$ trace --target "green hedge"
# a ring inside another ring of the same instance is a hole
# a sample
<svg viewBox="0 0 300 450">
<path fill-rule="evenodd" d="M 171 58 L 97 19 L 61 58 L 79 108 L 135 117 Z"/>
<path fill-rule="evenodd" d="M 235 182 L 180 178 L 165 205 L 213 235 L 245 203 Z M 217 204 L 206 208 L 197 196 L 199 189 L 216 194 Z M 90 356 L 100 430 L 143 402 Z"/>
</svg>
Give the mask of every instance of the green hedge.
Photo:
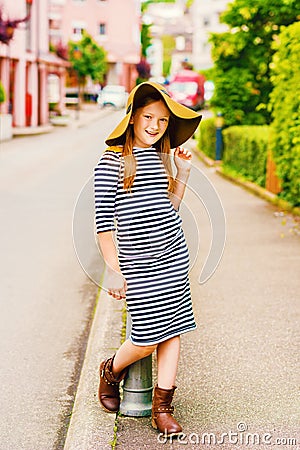
<svg viewBox="0 0 300 450">
<path fill-rule="evenodd" d="M 199 131 L 197 134 L 198 144 L 198 148 L 208 156 L 213 159 L 215 159 L 216 134 L 215 118 L 209 118 L 203 120 L 200 124 Z"/>
<path fill-rule="evenodd" d="M 297 22 L 287 27 L 282 29 L 278 40 L 275 44 L 277 51 L 274 55 L 272 65 L 272 80 L 274 88 L 271 94 L 271 101 L 273 121 L 272 126 L 273 130 L 271 144 L 271 148 L 275 161 L 278 175 L 281 180 L 282 191 L 280 194 L 284 199 L 296 206 L 300 205 L 300 56 L 300 22 Z"/>
<path fill-rule="evenodd" d="M 223 139 L 224 143 L 223 162 L 224 167 L 232 170 L 238 174 L 259 185 L 265 188 L 266 174 L 266 170 L 267 152 L 269 143 L 270 127 L 266 126 L 233 126 L 223 130 Z"/>
</svg>

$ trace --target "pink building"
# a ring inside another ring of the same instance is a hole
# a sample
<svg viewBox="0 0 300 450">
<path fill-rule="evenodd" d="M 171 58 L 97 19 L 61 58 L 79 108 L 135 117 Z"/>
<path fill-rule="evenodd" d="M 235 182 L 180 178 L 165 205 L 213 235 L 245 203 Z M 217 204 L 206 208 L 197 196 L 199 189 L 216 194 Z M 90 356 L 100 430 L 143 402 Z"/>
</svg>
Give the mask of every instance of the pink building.
<svg viewBox="0 0 300 450">
<path fill-rule="evenodd" d="M 48 124 L 49 120 L 49 103 L 57 103 L 60 110 L 64 109 L 66 69 L 70 64 L 59 58 L 53 53 L 49 53 L 49 41 L 55 45 L 60 43 L 66 46 L 69 40 L 79 40 L 84 29 L 108 52 L 109 71 L 106 82 L 113 84 L 122 84 L 129 90 L 134 86 L 137 75 L 135 65 L 139 62 L 140 54 L 140 0 L 1 0 L 3 19 L 23 19 L 30 13 L 29 21 L 19 24 L 15 30 L 13 37 L 7 45 L 0 41 L 0 78 L 6 93 L 6 101 L 0 107 L 0 112 L 13 114 L 13 127 L 32 127 Z"/>
<path fill-rule="evenodd" d="M 106 50 L 108 54 L 109 70 L 107 78 L 107 83 L 114 84 L 122 84 L 129 90 L 134 86 L 137 75 L 135 65 L 139 62 L 140 56 L 140 0 L 50 0 L 49 25 L 50 40 L 52 44 L 56 45 L 61 42 L 65 46 L 69 40 L 77 41 L 81 39 L 82 30 L 86 30 L 95 40 L 100 45 Z"/>
<path fill-rule="evenodd" d="M 22 19 L 30 13 L 29 21 L 19 24 L 12 38 L 7 46 L 0 41 L 0 77 L 6 93 L 6 102 L 1 105 L 1 112 L 13 114 L 13 125 L 17 127 L 46 125 L 49 119 L 48 102 L 48 76 L 53 73 L 58 75 L 60 91 L 58 102 L 62 104 L 64 97 L 64 82 L 67 63 L 49 53 L 48 8 L 48 0 L 2 0 L 3 18 L 16 19 Z"/>
</svg>

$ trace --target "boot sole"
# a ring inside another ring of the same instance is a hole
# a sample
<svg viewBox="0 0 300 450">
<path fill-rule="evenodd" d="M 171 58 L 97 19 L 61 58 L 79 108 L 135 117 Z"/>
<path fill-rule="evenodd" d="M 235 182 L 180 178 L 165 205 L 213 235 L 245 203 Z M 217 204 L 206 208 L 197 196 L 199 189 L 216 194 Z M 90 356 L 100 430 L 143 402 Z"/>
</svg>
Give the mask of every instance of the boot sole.
<svg viewBox="0 0 300 450">
<path fill-rule="evenodd" d="M 113 411 L 109 410 L 102 404 L 100 400 L 99 401 L 100 405 L 102 409 L 108 413 L 116 414 L 119 410 L 115 410 Z"/>
<path fill-rule="evenodd" d="M 168 433 L 166 434 L 164 431 L 164 436 L 168 438 L 171 437 L 177 437 L 182 435 L 185 434 L 181 431 L 182 432 Z M 154 429 L 159 431 L 157 426 L 154 420 L 155 419 L 152 419 L 151 424 Z"/>
</svg>

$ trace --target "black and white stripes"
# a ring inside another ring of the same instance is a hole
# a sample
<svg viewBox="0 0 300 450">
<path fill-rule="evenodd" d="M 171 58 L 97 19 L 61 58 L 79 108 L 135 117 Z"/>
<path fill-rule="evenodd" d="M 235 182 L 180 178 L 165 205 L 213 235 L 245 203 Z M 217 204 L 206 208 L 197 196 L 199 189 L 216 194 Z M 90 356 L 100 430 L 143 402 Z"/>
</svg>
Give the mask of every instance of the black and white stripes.
<svg viewBox="0 0 300 450">
<path fill-rule="evenodd" d="M 167 190 L 168 182 L 164 167 L 155 148 L 143 149 L 135 148 L 134 153 L 137 163 L 136 176 L 130 193 L 123 191 L 123 178 L 124 162 L 120 152 L 108 149 L 103 154 L 98 165 L 95 169 L 95 209 L 97 233 L 116 229 L 120 267 L 127 281 L 128 289 L 126 295 L 127 306 L 131 314 L 132 320 L 131 341 L 137 345 L 148 345 L 161 342 L 172 337 L 196 328 L 192 309 L 188 277 L 189 261 L 187 248 L 181 225 L 181 219 L 169 199 Z"/>
</svg>

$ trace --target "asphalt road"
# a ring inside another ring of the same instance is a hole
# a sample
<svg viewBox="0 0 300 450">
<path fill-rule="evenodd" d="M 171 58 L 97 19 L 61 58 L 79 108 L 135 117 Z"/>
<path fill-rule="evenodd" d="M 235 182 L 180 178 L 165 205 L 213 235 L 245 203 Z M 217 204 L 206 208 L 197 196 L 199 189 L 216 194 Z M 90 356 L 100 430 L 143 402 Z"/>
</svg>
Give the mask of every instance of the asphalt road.
<svg viewBox="0 0 300 450">
<path fill-rule="evenodd" d="M 70 414 L 91 317 L 97 292 L 97 286 L 91 282 L 79 264 L 73 247 L 72 224 L 74 207 L 79 193 L 91 175 L 103 148 L 103 139 L 112 128 L 113 114 L 109 111 L 104 117 L 81 128 L 56 129 L 50 134 L 19 138 L 0 144 L 0 201 L 1 207 L 0 242 L 1 252 L 0 349 L 1 361 L 0 384 L 1 395 L 0 402 L 0 450 L 49 450 L 62 448 L 68 420 Z M 91 263 L 95 255 L 90 254 Z"/>
</svg>

